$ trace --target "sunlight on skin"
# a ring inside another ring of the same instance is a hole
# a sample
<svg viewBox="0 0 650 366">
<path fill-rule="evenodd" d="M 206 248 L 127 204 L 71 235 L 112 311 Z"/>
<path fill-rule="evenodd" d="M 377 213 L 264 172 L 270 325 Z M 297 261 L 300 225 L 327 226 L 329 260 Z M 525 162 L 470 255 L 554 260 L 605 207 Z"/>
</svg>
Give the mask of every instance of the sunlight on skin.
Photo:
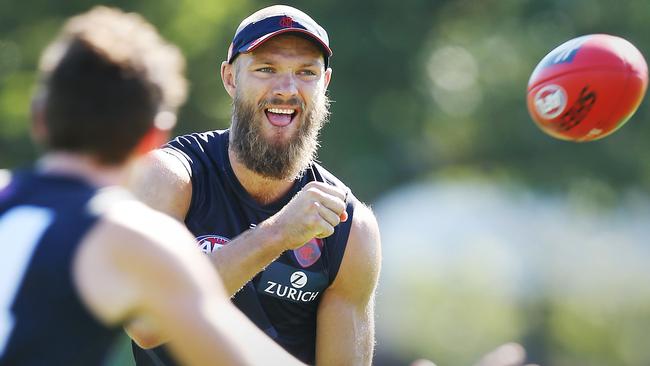
<svg viewBox="0 0 650 366">
<path fill-rule="evenodd" d="M 7 185 L 9 182 L 11 175 L 9 171 L 5 169 L 0 169 L 0 189 Z"/>
</svg>

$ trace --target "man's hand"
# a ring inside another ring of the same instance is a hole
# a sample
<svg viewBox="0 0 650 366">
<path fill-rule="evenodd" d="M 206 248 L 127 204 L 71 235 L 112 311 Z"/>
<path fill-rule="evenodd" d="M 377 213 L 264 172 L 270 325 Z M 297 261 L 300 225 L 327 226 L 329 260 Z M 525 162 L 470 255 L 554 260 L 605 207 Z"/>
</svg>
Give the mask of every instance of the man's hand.
<svg viewBox="0 0 650 366">
<path fill-rule="evenodd" d="M 299 192 L 293 198 L 290 202 L 277 213 L 261 224 L 268 230 L 272 230 L 285 245 L 287 250 L 298 248 L 313 238 L 325 238 L 333 234 L 335 228 L 339 223 L 347 220 L 346 204 L 347 192 L 340 188 L 320 182 L 310 182 Z"/>
</svg>

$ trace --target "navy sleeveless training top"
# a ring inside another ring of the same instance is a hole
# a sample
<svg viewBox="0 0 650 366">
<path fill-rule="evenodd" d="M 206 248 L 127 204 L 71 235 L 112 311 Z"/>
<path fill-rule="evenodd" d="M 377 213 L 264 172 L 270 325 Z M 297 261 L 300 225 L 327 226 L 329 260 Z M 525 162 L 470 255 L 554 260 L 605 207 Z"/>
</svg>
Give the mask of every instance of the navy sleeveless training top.
<svg viewBox="0 0 650 366">
<path fill-rule="evenodd" d="M 39 365 L 100 365 L 120 329 L 109 329 L 98 322 L 86 309 L 78 295 L 72 276 L 72 261 L 81 240 L 99 217 L 89 207 L 98 190 L 77 178 L 40 174 L 29 170 L 15 174 L 8 186 L 0 191 L 0 366 Z"/>
<path fill-rule="evenodd" d="M 355 201 L 353 196 L 349 193 L 347 211 L 350 219 L 336 227 L 333 235 L 323 240 L 313 239 L 298 249 L 285 252 L 251 280 L 232 299 L 235 305 L 251 319 L 256 325 L 297 358 L 307 363 L 314 363 L 316 335 L 316 313 L 322 294 L 336 277 L 346 247 Z M 271 204 L 262 206 L 249 195 L 237 179 L 229 162 L 228 151 L 229 131 L 225 130 L 191 134 L 178 137 L 163 147 L 164 151 L 177 157 L 186 167 L 191 176 L 192 196 L 185 223 L 197 239 L 200 247 L 206 253 L 216 250 L 238 235 L 275 214 L 304 186 L 310 181 L 316 180 L 348 189 L 337 178 L 316 163 L 310 166 L 302 178 L 298 179 L 286 196 Z M 172 365 L 170 358 L 160 347 L 153 350 L 143 351 L 134 345 L 134 354 L 138 365 Z"/>
</svg>

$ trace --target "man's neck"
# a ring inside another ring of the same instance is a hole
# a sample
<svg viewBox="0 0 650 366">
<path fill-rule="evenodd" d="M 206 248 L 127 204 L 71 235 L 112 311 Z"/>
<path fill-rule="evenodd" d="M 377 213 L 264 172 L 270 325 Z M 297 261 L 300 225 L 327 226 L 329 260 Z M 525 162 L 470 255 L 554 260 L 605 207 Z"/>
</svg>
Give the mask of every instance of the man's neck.
<svg viewBox="0 0 650 366">
<path fill-rule="evenodd" d="M 102 187 L 123 184 L 127 168 L 126 164 L 111 166 L 107 166 L 99 163 L 94 159 L 88 155 L 65 152 L 49 152 L 39 159 L 36 165 L 37 169 L 42 172 L 66 175 L 78 177 L 97 187 Z"/>
<path fill-rule="evenodd" d="M 260 175 L 249 169 L 237 159 L 235 152 L 230 147 L 228 150 L 228 157 L 234 173 L 239 182 L 253 199 L 260 204 L 265 205 L 275 202 L 285 195 L 290 190 L 293 185 L 293 180 L 278 180 L 265 177 Z"/>
</svg>

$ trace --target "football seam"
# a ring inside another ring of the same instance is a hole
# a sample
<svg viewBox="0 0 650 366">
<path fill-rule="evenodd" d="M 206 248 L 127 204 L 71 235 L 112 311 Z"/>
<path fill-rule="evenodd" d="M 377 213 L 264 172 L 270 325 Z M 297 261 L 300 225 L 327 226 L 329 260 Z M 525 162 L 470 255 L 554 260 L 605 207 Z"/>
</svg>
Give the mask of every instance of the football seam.
<svg viewBox="0 0 650 366">
<path fill-rule="evenodd" d="M 571 69 L 561 73 L 550 76 L 537 82 L 532 86 L 529 85 L 528 88 L 527 93 L 529 93 L 541 84 L 555 78 L 563 76 L 568 74 L 586 71 L 596 70 L 607 71 L 627 72 L 629 71 L 625 66 L 623 69 L 610 67 L 604 68 L 601 66 L 590 66 L 592 67 L 587 67 L 576 69 Z M 624 66 L 628 65 L 624 61 Z"/>
</svg>

